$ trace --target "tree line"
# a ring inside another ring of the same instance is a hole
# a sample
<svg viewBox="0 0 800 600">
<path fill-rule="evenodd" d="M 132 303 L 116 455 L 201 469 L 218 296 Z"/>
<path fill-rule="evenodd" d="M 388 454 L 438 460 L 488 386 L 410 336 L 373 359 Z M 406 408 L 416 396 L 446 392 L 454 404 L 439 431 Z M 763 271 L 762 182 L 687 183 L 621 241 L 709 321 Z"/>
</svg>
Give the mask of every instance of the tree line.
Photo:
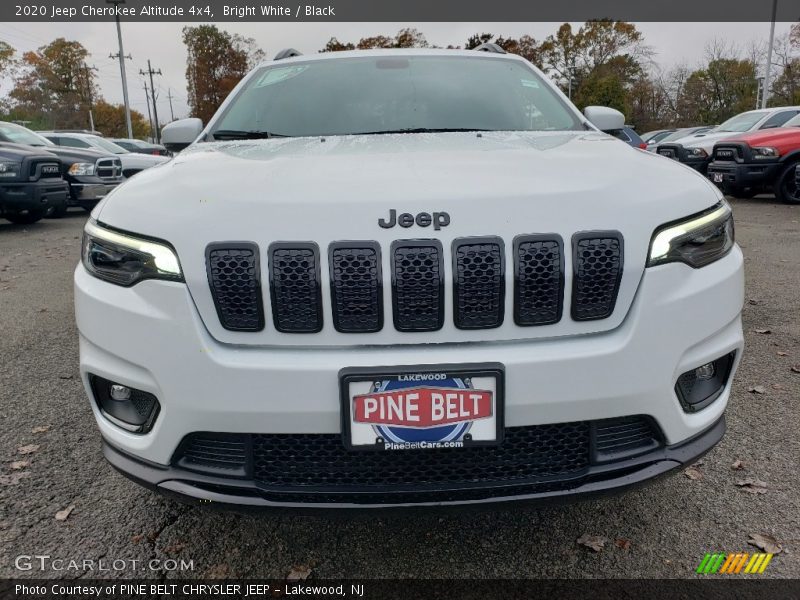
<svg viewBox="0 0 800 600">
<path fill-rule="evenodd" d="M 655 53 L 634 24 L 620 21 L 592 20 L 576 28 L 566 22 L 552 34 L 540 40 L 526 34 L 517 38 L 478 32 L 460 44 L 446 47 L 471 49 L 491 41 L 510 53 L 521 55 L 549 75 L 578 106 L 605 105 L 620 109 L 629 121 L 641 131 L 660 127 L 717 124 L 740 112 L 755 108 L 760 94 L 758 79 L 763 73 L 767 45 L 758 42 L 746 47 L 719 40 L 709 41 L 697 65 L 679 64 L 663 70 L 654 60 Z M 0 40 L 0 78 L 14 82 L 11 90 L 0 102 L 2 118 L 32 123 L 33 128 L 89 128 L 88 110 L 92 110 L 95 127 L 109 136 L 125 136 L 124 107 L 106 102 L 98 89 L 94 70 L 88 65 L 89 53 L 79 42 L 61 38 L 19 57 L 11 44 Z M 186 85 L 190 114 L 207 122 L 231 90 L 250 69 L 265 58 L 255 40 L 219 29 L 215 24 L 183 27 L 182 38 L 187 50 Z M 778 38 L 774 46 L 769 106 L 800 104 L 800 24 L 795 24 L 787 35 Z M 332 52 L 355 49 L 432 47 L 422 32 L 406 27 L 393 36 L 377 35 L 344 42 L 333 36 L 318 52 Z M 130 111 L 135 137 L 149 136 L 149 120 L 138 111 Z"/>
</svg>

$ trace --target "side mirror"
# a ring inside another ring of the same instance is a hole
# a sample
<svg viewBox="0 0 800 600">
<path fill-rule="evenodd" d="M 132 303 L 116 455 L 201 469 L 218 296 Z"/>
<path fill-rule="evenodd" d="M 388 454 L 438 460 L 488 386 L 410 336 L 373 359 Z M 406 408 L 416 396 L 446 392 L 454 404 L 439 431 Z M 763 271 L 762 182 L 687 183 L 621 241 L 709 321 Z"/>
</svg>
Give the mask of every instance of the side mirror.
<svg viewBox="0 0 800 600">
<path fill-rule="evenodd" d="M 161 133 L 161 143 L 169 150 L 173 152 L 179 152 L 194 142 L 203 130 L 203 122 L 198 118 L 187 118 L 172 122 L 163 127 Z"/>
<path fill-rule="evenodd" d="M 615 131 L 623 129 L 625 125 L 625 118 L 622 113 L 612 108 L 599 106 L 589 106 L 584 109 L 583 113 L 587 120 L 603 132 Z"/>
</svg>

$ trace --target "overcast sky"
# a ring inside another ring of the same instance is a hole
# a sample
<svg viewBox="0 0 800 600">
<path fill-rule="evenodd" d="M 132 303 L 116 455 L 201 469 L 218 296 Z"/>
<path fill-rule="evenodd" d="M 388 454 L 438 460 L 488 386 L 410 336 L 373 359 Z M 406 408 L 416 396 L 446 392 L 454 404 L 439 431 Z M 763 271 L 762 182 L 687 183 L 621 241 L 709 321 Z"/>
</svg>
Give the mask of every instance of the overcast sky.
<svg viewBox="0 0 800 600">
<path fill-rule="evenodd" d="M 304 53 L 314 53 L 324 46 L 331 36 L 343 41 L 356 41 L 362 37 L 381 34 L 391 36 L 404 27 L 414 27 L 424 33 L 429 43 L 441 46 L 460 45 L 473 33 L 486 32 L 512 37 L 528 34 L 539 40 L 554 32 L 561 23 L 241 23 L 217 23 L 221 29 L 254 38 L 269 58 L 285 47 L 293 47 Z M 146 70 L 148 58 L 155 69 L 161 69 L 163 76 L 155 78 L 160 122 L 171 118 L 167 95 L 168 89 L 172 92 L 175 118 L 187 116 L 186 90 L 184 77 L 186 54 L 181 39 L 181 23 L 122 23 L 125 54 L 132 54 L 132 60 L 126 62 L 131 107 L 146 114 L 143 84 L 139 71 Z M 0 39 L 8 42 L 21 52 L 37 48 L 60 36 L 83 44 L 91 52 L 90 64 L 98 67 L 98 82 L 104 98 L 113 103 L 122 103 L 122 92 L 118 62 L 108 56 L 117 51 L 116 29 L 112 20 L 108 23 L 0 23 Z M 701 61 L 705 45 L 714 37 L 746 46 L 753 41 L 769 39 L 769 23 L 642 23 L 637 25 L 643 33 L 646 43 L 654 49 L 656 62 L 665 67 L 681 63 L 694 65 Z M 791 24 L 779 23 L 776 28 L 776 35 L 787 33 Z M 8 92 L 7 82 L 2 92 Z"/>
</svg>

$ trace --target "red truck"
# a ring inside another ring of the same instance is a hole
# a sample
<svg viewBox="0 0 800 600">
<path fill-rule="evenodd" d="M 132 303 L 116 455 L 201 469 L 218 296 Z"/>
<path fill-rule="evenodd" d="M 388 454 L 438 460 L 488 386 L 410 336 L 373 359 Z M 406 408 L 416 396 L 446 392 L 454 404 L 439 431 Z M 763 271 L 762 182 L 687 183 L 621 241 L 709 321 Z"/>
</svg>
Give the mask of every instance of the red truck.
<svg viewBox="0 0 800 600">
<path fill-rule="evenodd" d="M 793 204 L 800 204 L 800 186 L 795 176 L 797 167 L 800 163 L 800 114 L 785 123 L 783 127 L 758 131 L 724 139 L 714 145 L 711 162 L 708 167 L 707 177 L 727 194 L 737 197 L 748 198 L 760 193 L 773 191 L 780 201 Z"/>
</svg>

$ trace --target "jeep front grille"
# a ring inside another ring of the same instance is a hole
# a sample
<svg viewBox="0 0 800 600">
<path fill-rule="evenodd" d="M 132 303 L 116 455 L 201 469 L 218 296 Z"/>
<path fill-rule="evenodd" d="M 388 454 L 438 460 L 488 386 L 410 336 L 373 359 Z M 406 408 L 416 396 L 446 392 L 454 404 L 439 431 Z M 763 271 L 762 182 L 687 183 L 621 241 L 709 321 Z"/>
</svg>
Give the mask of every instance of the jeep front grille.
<svg viewBox="0 0 800 600">
<path fill-rule="evenodd" d="M 391 244 L 386 258 L 375 241 L 334 242 L 326 250 L 331 307 L 323 300 L 322 250 L 311 242 L 275 242 L 268 249 L 268 271 L 270 306 L 275 330 L 284 333 L 308 333 L 322 331 L 327 310 L 334 328 L 342 333 L 368 333 L 380 331 L 384 324 L 382 263 L 385 259 L 391 274 L 391 307 L 394 329 L 406 332 L 436 331 L 444 327 L 449 293 L 454 326 L 460 329 L 490 329 L 503 325 L 506 309 L 505 243 L 500 237 L 458 238 L 446 250 L 438 240 L 398 240 Z M 566 265 L 564 243 L 557 234 L 517 236 L 510 254 L 513 291 L 508 310 L 512 312 L 514 324 L 521 327 L 550 325 L 561 321 L 564 302 Z M 212 295 L 221 324 L 231 331 L 262 331 L 266 310 L 262 298 L 258 245 L 248 242 L 222 242 L 210 245 L 207 251 L 207 272 Z M 617 232 L 585 232 L 572 236 L 571 318 L 576 321 L 604 319 L 613 315 L 622 276 L 624 249 L 622 236 Z M 453 287 L 446 285 L 449 268 Z"/>
</svg>

